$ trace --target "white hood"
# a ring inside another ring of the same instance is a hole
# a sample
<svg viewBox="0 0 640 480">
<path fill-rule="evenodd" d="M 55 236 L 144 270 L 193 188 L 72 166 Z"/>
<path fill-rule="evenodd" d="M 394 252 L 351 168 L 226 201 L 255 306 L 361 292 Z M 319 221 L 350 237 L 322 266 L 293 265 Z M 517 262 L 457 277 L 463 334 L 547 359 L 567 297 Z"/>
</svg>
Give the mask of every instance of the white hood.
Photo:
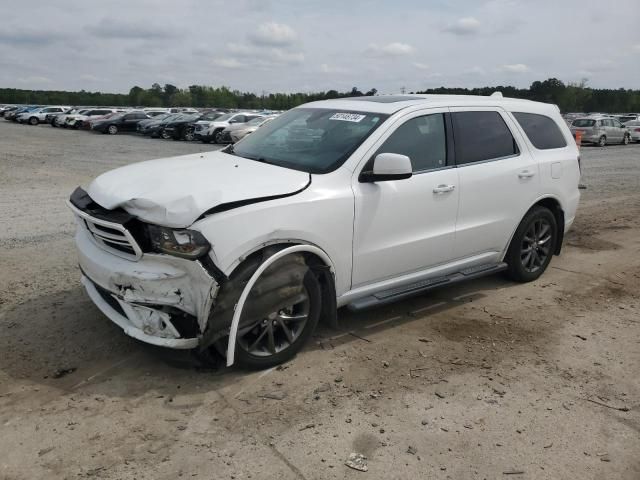
<svg viewBox="0 0 640 480">
<path fill-rule="evenodd" d="M 109 209 L 121 208 L 144 221 L 170 227 L 188 227 L 209 209 L 228 203 L 296 193 L 306 187 L 310 181 L 310 174 L 303 172 L 267 164 L 219 152 L 197 154 L 142 162 L 119 168 L 100 175 L 89 185 L 87 192 L 93 200 L 103 207 Z"/>
</svg>

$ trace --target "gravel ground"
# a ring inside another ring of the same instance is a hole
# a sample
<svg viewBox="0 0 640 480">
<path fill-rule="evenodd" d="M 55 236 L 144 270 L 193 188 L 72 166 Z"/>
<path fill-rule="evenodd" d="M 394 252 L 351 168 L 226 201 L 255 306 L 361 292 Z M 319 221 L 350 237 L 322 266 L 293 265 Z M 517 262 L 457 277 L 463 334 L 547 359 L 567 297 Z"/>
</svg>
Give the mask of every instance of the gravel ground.
<svg viewBox="0 0 640 480">
<path fill-rule="evenodd" d="M 340 312 L 341 330 L 318 330 L 315 341 L 288 365 L 263 372 L 197 371 L 181 355 L 149 347 L 125 336 L 94 307 L 81 290 L 72 242 L 73 221 L 63 202 L 78 184 L 85 185 L 99 173 L 134 161 L 209 150 L 214 146 L 140 138 L 132 135 L 109 136 L 0 122 L 0 418 L 0 479 L 100 478 L 105 479 L 245 478 L 262 479 L 423 478 L 446 479 L 640 479 L 640 145 L 582 148 L 582 161 L 586 185 L 578 217 L 561 256 L 554 259 L 549 270 L 537 282 L 517 286 L 498 275 L 359 314 Z M 368 473 L 360 473 L 343 465 L 352 451 L 367 456 Z"/>
</svg>

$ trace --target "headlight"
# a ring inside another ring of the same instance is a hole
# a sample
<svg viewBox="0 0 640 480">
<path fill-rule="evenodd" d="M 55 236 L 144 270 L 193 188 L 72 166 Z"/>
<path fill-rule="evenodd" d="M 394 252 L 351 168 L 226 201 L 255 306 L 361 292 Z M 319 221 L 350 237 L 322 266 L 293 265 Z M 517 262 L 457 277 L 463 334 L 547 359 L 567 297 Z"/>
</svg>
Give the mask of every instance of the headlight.
<svg viewBox="0 0 640 480">
<path fill-rule="evenodd" d="M 199 231 L 184 229 L 174 229 L 152 225 L 148 225 L 148 230 L 151 246 L 154 251 L 171 255 L 187 259 L 196 259 L 206 254 L 210 249 L 210 244 Z"/>
</svg>

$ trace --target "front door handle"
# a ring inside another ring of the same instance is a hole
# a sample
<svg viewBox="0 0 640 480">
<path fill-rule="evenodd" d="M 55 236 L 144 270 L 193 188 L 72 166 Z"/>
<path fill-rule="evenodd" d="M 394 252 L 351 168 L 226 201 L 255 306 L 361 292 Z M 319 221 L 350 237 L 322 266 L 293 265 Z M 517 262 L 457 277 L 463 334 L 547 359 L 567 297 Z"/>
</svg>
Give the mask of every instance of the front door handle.
<svg viewBox="0 0 640 480">
<path fill-rule="evenodd" d="M 524 179 L 528 178 L 532 178 L 535 174 L 535 173 L 528 170 L 524 170 L 518 174 L 519 178 Z"/>
<path fill-rule="evenodd" d="M 438 194 L 450 192 L 454 190 L 455 190 L 455 185 L 448 185 L 443 184 L 439 185 L 433 189 L 433 193 Z"/>
</svg>

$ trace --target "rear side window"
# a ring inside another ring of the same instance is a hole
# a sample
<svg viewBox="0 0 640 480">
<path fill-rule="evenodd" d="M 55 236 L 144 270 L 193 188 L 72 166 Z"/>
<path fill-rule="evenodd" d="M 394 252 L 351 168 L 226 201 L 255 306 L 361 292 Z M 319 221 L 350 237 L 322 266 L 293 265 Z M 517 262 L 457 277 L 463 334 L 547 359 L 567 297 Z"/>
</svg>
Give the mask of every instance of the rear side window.
<svg viewBox="0 0 640 480">
<path fill-rule="evenodd" d="M 456 112 L 452 114 L 454 129 L 456 164 L 466 164 L 502 158 L 519 154 L 519 149 L 509 129 L 498 112 L 490 111 L 474 111 L 470 112 Z"/>
<path fill-rule="evenodd" d="M 542 150 L 561 148 L 567 147 L 566 140 L 554 120 L 544 115 L 527 113 L 515 112 L 513 114 L 520 125 L 535 148 Z"/>
</svg>

